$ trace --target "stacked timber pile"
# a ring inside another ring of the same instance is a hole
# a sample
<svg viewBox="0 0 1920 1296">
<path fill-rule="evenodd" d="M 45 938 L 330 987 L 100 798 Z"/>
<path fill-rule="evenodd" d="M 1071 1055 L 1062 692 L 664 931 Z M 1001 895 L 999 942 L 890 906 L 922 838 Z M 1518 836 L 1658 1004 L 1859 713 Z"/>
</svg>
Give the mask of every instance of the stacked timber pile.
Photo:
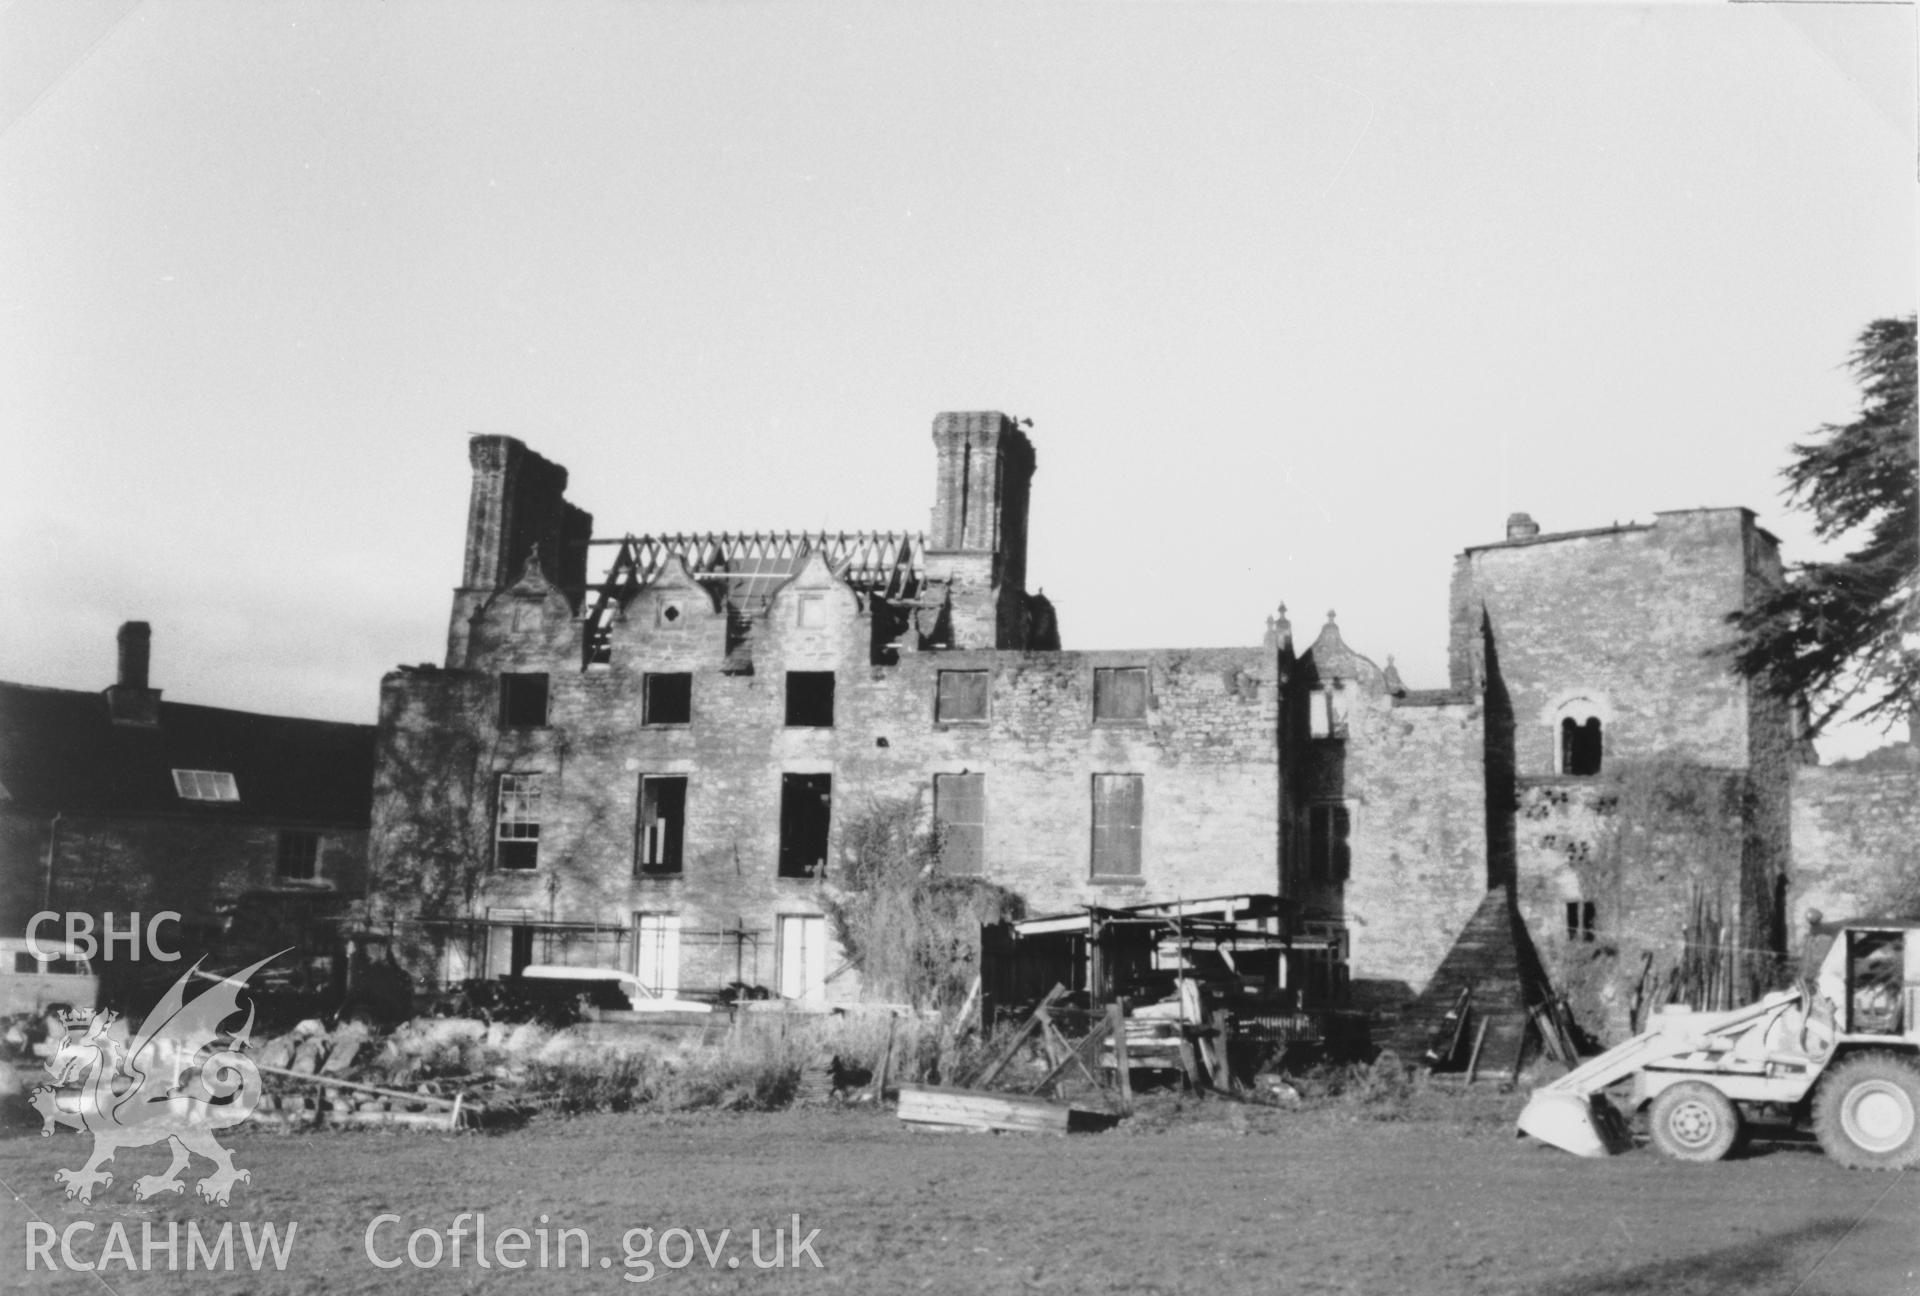
<svg viewBox="0 0 1920 1296">
<path fill-rule="evenodd" d="M 919 1128 L 1055 1133 L 1108 1128 L 1129 1113 L 1132 1103 L 1126 1058 L 1127 1032 L 1120 1004 L 1091 1017 L 1090 1028 L 1076 1041 L 1063 1030 L 1074 1014 L 1060 1005 L 1066 988 L 1056 985 L 1002 1050 L 965 1086 L 899 1084 L 899 1118 Z M 1047 1060 L 1046 1072 L 1022 1092 L 996 1088 L 1016 1058 L 1036 1046 Z M 1066 1087 L 1082 1080 L 1097 1097 L 1099 1107 L 1075 1106 L 1065 1098 Z M 1098 1075 L 1103 1050 L 1111 1045 L 1118 1050 L 1119 1060 L 1112 1083 Z"/>
</svg>

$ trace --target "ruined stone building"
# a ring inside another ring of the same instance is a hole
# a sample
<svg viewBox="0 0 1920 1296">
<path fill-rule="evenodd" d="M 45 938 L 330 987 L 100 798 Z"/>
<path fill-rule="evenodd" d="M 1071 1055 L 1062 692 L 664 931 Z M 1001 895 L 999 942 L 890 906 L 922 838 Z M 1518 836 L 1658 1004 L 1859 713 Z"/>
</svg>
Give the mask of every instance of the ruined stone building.
<svg viewBox="0 0 1920 1296">
<path fill-rule="evenodd" d="M 0 683 L 0 932 L 18 939 L 35 912 L 92 914 L 99 931 L 108 912 L 123 933 L 133 913 L 178 912 L 182 921 L 159 932 L 173 951 L 218 928 L 241 896 L 275 896 L 337 907 L 364 894 L 375 734 L 372 727 L 168 702 L 150 682 L 151 632 L 146 622 L 128 622 L 118 632 L 118 675 L 101 693 Z"/>
<path fill-rule="evenodd" d="M 1788 943 L 1795 719 L 1726 670 L 1724 620 L 1780 575 L 1775 542 L 1739 507 L 1658 514 L 1652 523 L 1547 535 L 1517 514 L 1501 540 L 1467 549 L 1455 563 L 1447 688 L 1418 690 L 1345 643 L 1332 617 L 1300 648 L 1286 615 L 1249 617 L 1251 646 L 1120 651 L 1064 650 L 1050 605 L 1027 587 L 1026 542 L 1034 450 L 1019 425 L 992 412 L 940 414 L 934 422 L 935 494 L 928 532 L 601 534 L 567 496 L 567 472 L 508 436 L 473 437 L 471 510 L 444 665 L 399 669 L 382 683 L 371 868 L 375 901 L 388 916 L 416 920 L 443 976 L 507 972 L 534 960 L 623 965 L 661 988 L 710 989 L 737 981 L 816 1001 L 857 995 L 823 903 L 849 826 L 877 805 L 914 797 L 943 832 L 942 868 L 998 881 L 1038 912 L 1234 895 L 1277 896 L 1301 927 L 1343 934 L 1352 1002 L 1411 1024 L 1461 984 L 1521 978 L 1529 967 L 1574 975 L 1601 945 L 1612 951 L 1613 996 L 1633 954 L 1676 959 L 1710 916 L 1716 943 L 1759 957 Z"/>
</svg>

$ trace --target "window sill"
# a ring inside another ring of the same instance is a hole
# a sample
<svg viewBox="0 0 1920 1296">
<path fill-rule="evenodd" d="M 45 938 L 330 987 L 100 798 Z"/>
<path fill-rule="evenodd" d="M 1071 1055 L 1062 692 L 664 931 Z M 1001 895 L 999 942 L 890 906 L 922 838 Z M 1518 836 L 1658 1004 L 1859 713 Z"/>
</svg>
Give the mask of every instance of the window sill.
<svg viewBox="0 0 1920 1296">
<path fill-rule="evenodd" d="M 641 729 L 652 731 L 671 731 L 676 730 L 685 731 L 691 729 L 691 722 L 665 722 L 643 721 Z"/>
<path fill-rule="evenodd" d="M 662 882 L 678 881 L 682 879 L 685 871 L 678 869 L 669 870 L 665 869 L 643 868 L 633 874 L 635 881 Z"/>
<path fill-rule="evenodd" d="M 1136 719 L 1102 719 L 1096 718 L 1093 722 L 1093 727 L 1097 729 L 1147 729 L 1151 723 L 1146 718 Z"/>
<path fill-rule="evenodd" d="M 1140 875 L 1093 875 L 1088 879 L 1091 884 L 1099 886 L 1110 886 L 1114 887 L 1131 886 L 1135 887 L 1144 885 L 1144 877 Z"/>
<path fill-rule="evenodd" d="M 947 720 L 935 719 L 934 728 L 936 732 L 951 730 L 986 730 L 990 728 L 990 721 L 986 719 L 972 720 Z"/>
</svg>

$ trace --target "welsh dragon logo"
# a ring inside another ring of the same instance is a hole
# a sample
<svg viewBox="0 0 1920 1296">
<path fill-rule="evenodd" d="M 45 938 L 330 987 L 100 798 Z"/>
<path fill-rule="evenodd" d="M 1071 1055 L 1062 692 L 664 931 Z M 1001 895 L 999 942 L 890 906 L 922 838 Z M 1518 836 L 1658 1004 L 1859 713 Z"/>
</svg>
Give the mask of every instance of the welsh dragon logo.
<svg viewBox="0 0 1920 1296">
<path fill-rule="evenodd" d="M 224 1032 L 221 1025 L 240 1011 L 238 993 L 272 955 L 227 978 L 211 978 L 196 965 L 171 986 L 131 1041 L 124 1044 L 109 1032 L 115 1013 L 75 1014 L 46 1068 L 54 1083 L 36 1087 L 30 1099 L 43 1118 L 43 1138 L 61 1124 L 94 1136 L 94 1152 L 82 1169 L 59 1169 L 53 1178 L 66 1187 L 66 1196 L 90 1203 L 95 1188 L 110 1186 L 114 1176 L 101 1168 L 120 1148 L 170 1142 L 173 1161 L 164 1174 L 140 1176 L 133 1185 L 136 1199 L 185 1190 L 180 1177 L 196 1154 L 214 1163 L 215 1171 L 195 1184 L 200 1197 L 225 1206 L 235 1182 L 250 1181 L 250 1171 L 234 1168 L 231 1155 L 214 1137 L 214 1132 L 246 1121 L 261 1097 L 261 1081 L 255 1064 L 242 1054 L 254 1020 L 251 1006 L 238 1032 Z M 188 1002 L 184 988 L 198 974 L 214 983 Z"/>
</svg>

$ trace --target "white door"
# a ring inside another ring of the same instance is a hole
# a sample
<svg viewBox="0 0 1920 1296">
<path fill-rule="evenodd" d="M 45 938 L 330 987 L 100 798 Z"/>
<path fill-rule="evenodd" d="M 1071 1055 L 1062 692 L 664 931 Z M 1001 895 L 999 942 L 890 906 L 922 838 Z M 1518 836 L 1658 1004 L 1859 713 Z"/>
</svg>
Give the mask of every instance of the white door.
<svg viewBox="0 0 1920 1296">
<path fill-rule="evenodd" d="M 824 917 L 811 915 L 784 915 L 778 919 L 778 958 L 779 962 L 778 993 L 782 998 L 815 1001 L 825 999 L 826 930 Z"/>
<path fill-rule="evenodd" d="M 645 989 L 661 996 L 676 996 L 679 986 L 680 954 L 680 919 L 678 915 L 654 914 L 636 914 L 637 977 Z"/>
</svg>

